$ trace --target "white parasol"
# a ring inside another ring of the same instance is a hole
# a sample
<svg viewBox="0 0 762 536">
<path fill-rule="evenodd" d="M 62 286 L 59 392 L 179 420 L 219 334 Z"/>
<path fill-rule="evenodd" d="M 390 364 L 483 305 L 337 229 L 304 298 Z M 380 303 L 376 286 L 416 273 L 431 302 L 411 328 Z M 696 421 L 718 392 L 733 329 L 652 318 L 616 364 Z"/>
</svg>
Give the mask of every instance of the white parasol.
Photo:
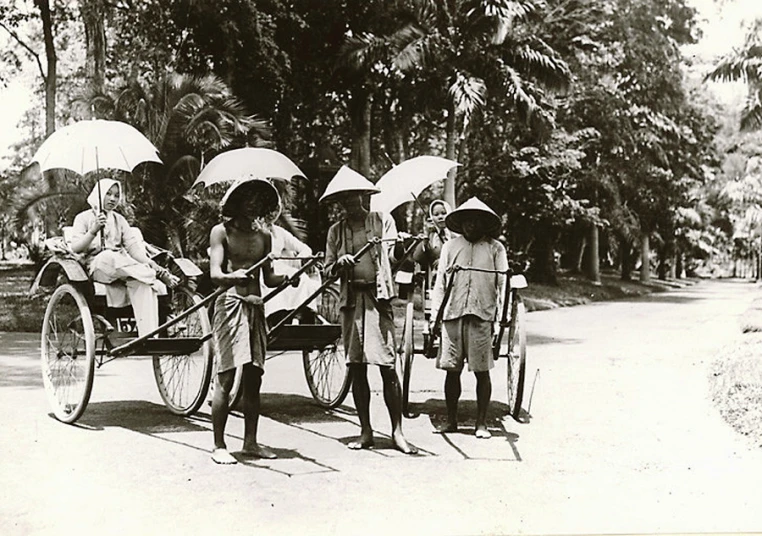
<svg viewBox="0 0 762 536">
<path fill-rule="evenodd" d="M 450 169 L 461 164 L 443 157 L 424 155 L 407 160 L 394 167 L 380 178 L 376 185 L 381 191 L 371 198 L 371 210 L 379 212 L 390 212 L 402 204 L 416 199 L 422 191 L 435 182 L 445 178 Z"/>
<path fill-rule="evenodd" d="M 42 171 L 59 168 L 71 170 L 81 175 L 101 169 L 116 169 L 130 172 L 139 164 L 145 162 L 162 163 L 157 150 L 147 138 L 131 125 L 117 121 L 97 120 L 84 120 L 61 128 L 49 136 L 38 149 L 32 160 L 38 162 Z"/>
<path fill-rule="evenodd" d="M 205 186 L 221 182 L 239 180 L 250 178 L 276 178 L 288 180 L 295 176 L 306 177 L 296 164 L 283 154 L 272 149 L 245 147 L 224 152 L 216 156 L 206 165 L 197 178 L 192 187 L 201 184 Z"/>
</svg>

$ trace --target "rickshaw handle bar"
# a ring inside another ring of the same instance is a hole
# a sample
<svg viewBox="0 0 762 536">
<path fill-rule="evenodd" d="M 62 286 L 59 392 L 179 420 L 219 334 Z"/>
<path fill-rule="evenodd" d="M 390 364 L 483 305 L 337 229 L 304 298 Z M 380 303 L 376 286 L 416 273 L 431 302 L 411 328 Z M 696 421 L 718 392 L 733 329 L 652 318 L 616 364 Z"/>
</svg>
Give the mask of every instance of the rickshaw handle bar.
<svg viewBox="0 0 762 536">
<path fill-rule="evenodd" d="M 409 247 L 405 249 L 401 258 L 397 260 L 395 264 L 399 268 L 403 262 L 409 258 L 418 244 L 426 237 L 423 235 L 417 235 L 410 237 L 414 240 Z"/>
<path fill-rule="evenodd" d="M 340 273 L 329 276 L 324 283 L 296 308 L 288 313 L 281 321 L 268 331 L 268 336 L 276 332 L 284 325 L 290 322 L 301 310 L 304 307 L 310 303 L 329 286 L 335 282 L 340 277 Z M 388 241 L 389 239 L 384 240 L 376 238 L 372 238 L 359 250 L 352 256 L 356 259 L 364 255 L 375 245 L 383 241 Z"/>
<path fill-rule="evenodd" d="M 175 317 L 167 321 L 152 331 L 129 342 L 111 349 L 108 353 L 112 356 L 118 356 L 126 353 L 149 338 L 164 330 L 174 324 L 186 318 L 191 314 L 214 300 L 229 289 L 226 287 L 220 287 L 212 293 L 190 307 Z M 272 260 L 272 256 L 269 254 L 246 270 L 246 274 L 250 276 L 257 270 Z"/>
<path fill-rule="evenodd" d="M 267 302 L 283 291 L 287 288 L 304 273 L 320 260 L 324 257 L 322 254 L 309 257 L 302 257 L 301 259 L 310 259 L 299 269 L 290 276 L 286 278 L 283 283 L 271 291 L 265 296 L 263 298 L 263 303 Z M 273 260 L 284 259 L 299 259 L 295 257 L 274 257 Z"/>
</svg>

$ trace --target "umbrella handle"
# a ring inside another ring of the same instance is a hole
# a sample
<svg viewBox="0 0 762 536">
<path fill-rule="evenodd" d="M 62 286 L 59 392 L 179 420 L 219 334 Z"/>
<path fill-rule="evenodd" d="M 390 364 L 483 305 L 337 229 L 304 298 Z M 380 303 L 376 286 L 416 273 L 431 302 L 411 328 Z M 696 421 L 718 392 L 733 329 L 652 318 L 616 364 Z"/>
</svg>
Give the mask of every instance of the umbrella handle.
<svg viewBox="0 0 762 536">
<path fill-rule="evenodd" d="M 97 180 L 96 185 L 98 193 L 99 214 L 103 212 L 102 201 L 102 196 L 100 180 Z M 100 242 L 101 250 L 105 249 L 105 226 L 99 231 L 100 237 Z M 96 166 L 98 165 L 97 162 L 98 158 L 96 150 Z"/>
</svg>

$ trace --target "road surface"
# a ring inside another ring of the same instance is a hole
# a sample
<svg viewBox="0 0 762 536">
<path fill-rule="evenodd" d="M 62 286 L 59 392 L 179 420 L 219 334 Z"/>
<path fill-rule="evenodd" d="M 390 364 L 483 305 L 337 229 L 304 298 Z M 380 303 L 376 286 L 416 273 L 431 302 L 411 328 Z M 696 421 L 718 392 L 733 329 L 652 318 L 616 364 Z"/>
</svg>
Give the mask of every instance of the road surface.
<svg viewBox="0 0 762 536">
<path fill-rule="evenodd" d="M 505 416 L 505 363 L 499 362 L 493 374 L 492 440 L 477 440 L 473 435 L 474 379 L 465 375 L 461 411 L 465 432 L 443 436 L 431 432 L 444 417 L 441 372 L 421 356 L 416 357 L 411 398 L 418 416 L 404 421 L 407 437 L 422 450 L 420 456 L 408 457 L 392 449 L 378 375 L 371 373 L 373 422 L 377 431 L 377 449 L 363 452 L 348 451 L 345 443 L 359 431 L 350 400 L 336 412 L 323 411 L 311 403 L 298 354 L 282 355 L 267 362 L 259 440 L 279 453 L 280 459 L 222 467 L 209 460 L 212 438 L 207 406 L 195 419 L 177 418 L 165 411 L 153 381 L 150 359 L 120 359 L 97 371 L 90 405 L 76 426 L 63 425 L 51 418 L 39 378 L 37 339 L 34 335 L 0 334 L 0 407 L 4 408 L 0 438 L 0 534 L 189 534 L 532 534 L 762 531 L 762 449 L 748 444 L 723 422 L 708 400 L 708 367 L 721 347 L 739 336 L 738 317 L 760 292 L 751 282 L 710 282 L 638 299 L 529 313 L 529 389 L 534 385 L 530 423 L 520 424 Z M 229 420 L 229 447 L 240 448 L 243 422 L 238 415 Z"/>
</svg>

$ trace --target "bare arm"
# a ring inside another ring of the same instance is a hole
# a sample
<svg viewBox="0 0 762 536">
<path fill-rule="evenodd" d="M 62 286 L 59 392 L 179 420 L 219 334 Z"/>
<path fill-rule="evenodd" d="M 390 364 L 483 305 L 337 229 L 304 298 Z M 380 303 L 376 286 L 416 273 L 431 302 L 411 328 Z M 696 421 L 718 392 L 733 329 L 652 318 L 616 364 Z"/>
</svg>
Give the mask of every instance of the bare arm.
<svg viewBox="0 0 762 536">
<path fill-rule="evenodd" d="M 213 283 L 219 286 L 227 287 L 246 284 L 249 280 L 245 270 L 240 269 L 230 273 L 226 273 L 224 265 L 225 257 L 226 231 L 223 224 L 218 224 L 212 230 L 210 236 L 210 277 Z"/>
</svg>

